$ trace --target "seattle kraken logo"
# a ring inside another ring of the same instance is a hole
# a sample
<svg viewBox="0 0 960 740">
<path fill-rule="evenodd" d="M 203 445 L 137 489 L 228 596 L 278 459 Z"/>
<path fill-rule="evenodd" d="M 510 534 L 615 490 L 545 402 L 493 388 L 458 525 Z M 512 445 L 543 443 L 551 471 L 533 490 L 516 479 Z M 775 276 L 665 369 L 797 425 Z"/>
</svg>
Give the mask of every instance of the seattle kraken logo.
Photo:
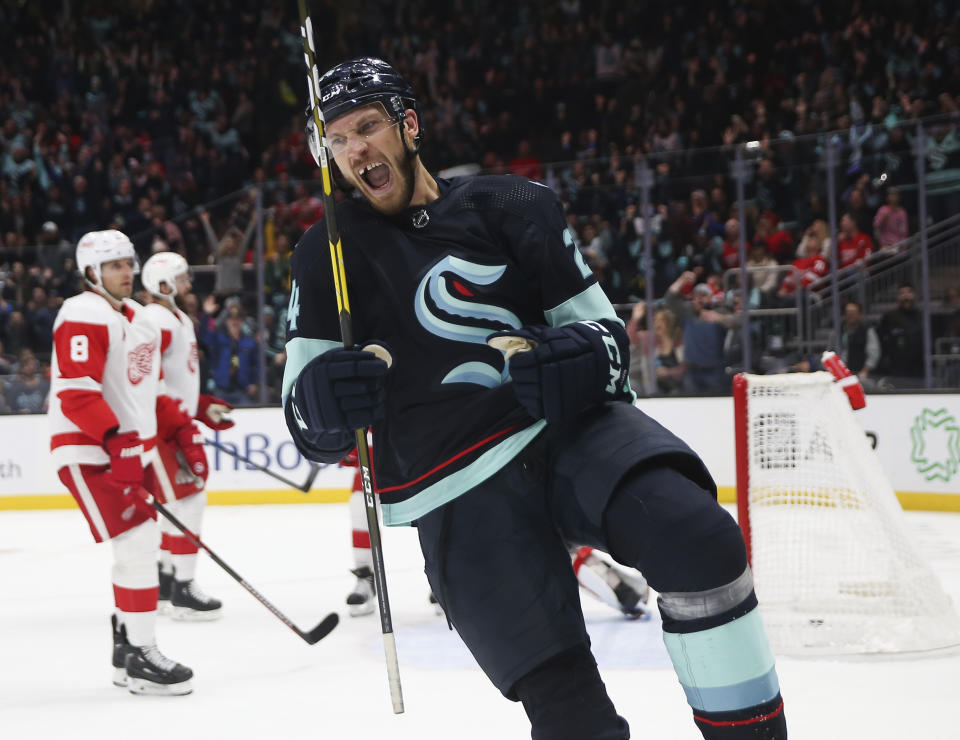
<svg viewBox="0 0 960 740">
<path fill-rule="evenodd" d="M 497 281 L 507 269 L 501 265 L 478 265 L 453 256 L 447 256 L 434 265 L 421 281 L 416 291 L 415 310 L 417 318 L 427 331 L 437 336 L 454 341 L 485 345 L 487 336 L 495 330 L 491 328 L 489 322 L 495 322 L 505 328 L 521 328 L 521 321 L 511 311 L 494 305 L 464 300 L 473 295 L 457 278 L 478 285 L 489 285 Z M 466 362 L 451 370 L 443 379 L 442 383 L 467 382 L 491 388 L 501 384 L 509 377 L 506 367 L 501 371 L 487 362 Z M 480 325 L 480 321 L 486 321 L 486 325 Z"/>
</svg>

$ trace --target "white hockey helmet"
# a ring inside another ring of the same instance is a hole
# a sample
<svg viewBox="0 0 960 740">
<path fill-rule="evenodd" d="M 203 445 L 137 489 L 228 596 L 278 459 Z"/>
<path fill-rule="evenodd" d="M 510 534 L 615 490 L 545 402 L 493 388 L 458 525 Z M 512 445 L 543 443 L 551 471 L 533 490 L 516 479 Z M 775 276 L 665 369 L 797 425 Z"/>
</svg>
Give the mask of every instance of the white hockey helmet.
<svg viewBox="0 0 960 740">
<path fill-rule="evenodd" d="M 177 253 L 168 251 L 155 253 L 144 264 L 142 271 L 141 279 L 144 286 L 151 294 L 163 298 L 171 298 L 177 294 L 175 282 L 176 277 L 183 274 L 189 274 L 189 266 L 184 257 Z M 160 289 L 161 283 L 166 283 L 171 292 L 166 294 L 162 293 Z"/>
<path fill-rule="evenodd" d="M 101 282 L 101 264 L 122 259 L 133 259 L 134 275 L 140 272 L 139 262 L 133 244 L 127 236 L 118 230 L 89 231 L 81 237 L 76 248 L 76 261 L 78 269 L 86 280 L 88 266 L 92 269 L 97 282 L 90 284 L 99 286 Z"/>
</svg>

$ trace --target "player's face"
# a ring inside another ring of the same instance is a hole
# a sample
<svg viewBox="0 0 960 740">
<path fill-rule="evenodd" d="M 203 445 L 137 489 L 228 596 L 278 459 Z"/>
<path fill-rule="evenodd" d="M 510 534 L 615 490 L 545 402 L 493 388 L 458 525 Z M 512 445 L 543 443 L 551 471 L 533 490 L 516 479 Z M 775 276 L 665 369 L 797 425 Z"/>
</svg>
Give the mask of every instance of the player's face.
<svg viewBox="0 0 960 740">
<path fill-rule="evenodd" d="M 132 259 L 120 259 L 106 262 L 101 265 L 100 274 L 102 286 L 107 293 L 118 300 L 130 297 L 133 289 L 134 264 Z"/>
<path fill-rule="evenodd" d="M 381 104 L 375 103 L 357 109 L 333 121 L 325 131 L 337 165 L 346 180 L 363 194 L 373 208 L 386 215 L 396 214 L 409 206 L 414 190 L 413 168 L 400 137 L 408 137 L 408 144 L 417 133 L 418 125 L 415 112 L 409 109 L 401 127 L 387 116 Z"/>
<path fill-rule="evenodd" d="M 188 274 L 186 273 L 182 273 L 174 277 L 174 285 L 176 289 L 178 298 L 187 295 L 192 289 L 192 283 Z"/>
</svg>

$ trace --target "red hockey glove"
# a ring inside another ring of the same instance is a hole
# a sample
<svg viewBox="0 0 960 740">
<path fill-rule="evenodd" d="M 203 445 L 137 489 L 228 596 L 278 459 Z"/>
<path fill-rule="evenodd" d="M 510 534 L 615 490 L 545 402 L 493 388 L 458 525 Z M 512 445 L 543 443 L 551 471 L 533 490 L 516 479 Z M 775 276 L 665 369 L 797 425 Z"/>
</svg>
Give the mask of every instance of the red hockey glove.
<svg viewBox="0 0 960 740">
<path fill-rule="evenodd" d="M 832 351 L 825 351 L 821 357 L 821 364 L 834 376 L 835 380 L 845 392 L 854 411 L 864 408 L 866 404 L 866 400 L 863 388 L 857 376 L 852 374 L 841 358 Z"/>
<path fill-rule="evenodd" d="M 110 472 L 112 477 L 121 488 L 129 486 L 141 486 L 144 479 L 144 473 L 141 456 L 144 450 L 143 442 L 136 431 L 120 433 L 115 429 L 108 432 L 104 440 L 103 447 L 110 456 Z"/>
<path fill-rule="evenodd" d="M 213 430 L 222 431 L 233 427 L 235 422 L 226 416 L 234 407 L 225 401 L 209 394 L 200 394 L 198 402 L 198 409 L 195 418 Z"/>
<path fill-rule="evenodd" d="M 157 512 L 150 502 L 150 495 L 146 489 L 138 485 L 132 485 L 124 488 L 121 494 L 121 518 L 126 521 L 130 519 L 134 514 L 138 510 L 154 520 L 157 518 Z"/>
<path fill-rule="evenodd" d="M 205 481 L 208 476 L 208 467 L 207 460 L 203 446 L 203 436 L 195 424 L 191 423 L 179 428 L 175 434 L 176 442 L 183 454 L 191 473 Z"/>
</svg>

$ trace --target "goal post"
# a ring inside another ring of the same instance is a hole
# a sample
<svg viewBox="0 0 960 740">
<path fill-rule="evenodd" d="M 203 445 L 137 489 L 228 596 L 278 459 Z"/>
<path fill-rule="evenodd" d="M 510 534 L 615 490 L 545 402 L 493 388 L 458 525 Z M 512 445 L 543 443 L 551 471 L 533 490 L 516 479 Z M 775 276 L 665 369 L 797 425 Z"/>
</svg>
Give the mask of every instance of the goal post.
<svg viewBox="0 0 960 740">
<path fill-rule="evenodd" d="M 931 650 L 960 644 L 960 621 L 951 602 L 914 543 L 897 497 L 843 391 L 826 372 L 760 376 L 739 373 L 734 380 L 735 447 L 737 460 L 737 508 L 764 620 L 774 650 L 788 654 L 894 653 Z"/>
</svg>

